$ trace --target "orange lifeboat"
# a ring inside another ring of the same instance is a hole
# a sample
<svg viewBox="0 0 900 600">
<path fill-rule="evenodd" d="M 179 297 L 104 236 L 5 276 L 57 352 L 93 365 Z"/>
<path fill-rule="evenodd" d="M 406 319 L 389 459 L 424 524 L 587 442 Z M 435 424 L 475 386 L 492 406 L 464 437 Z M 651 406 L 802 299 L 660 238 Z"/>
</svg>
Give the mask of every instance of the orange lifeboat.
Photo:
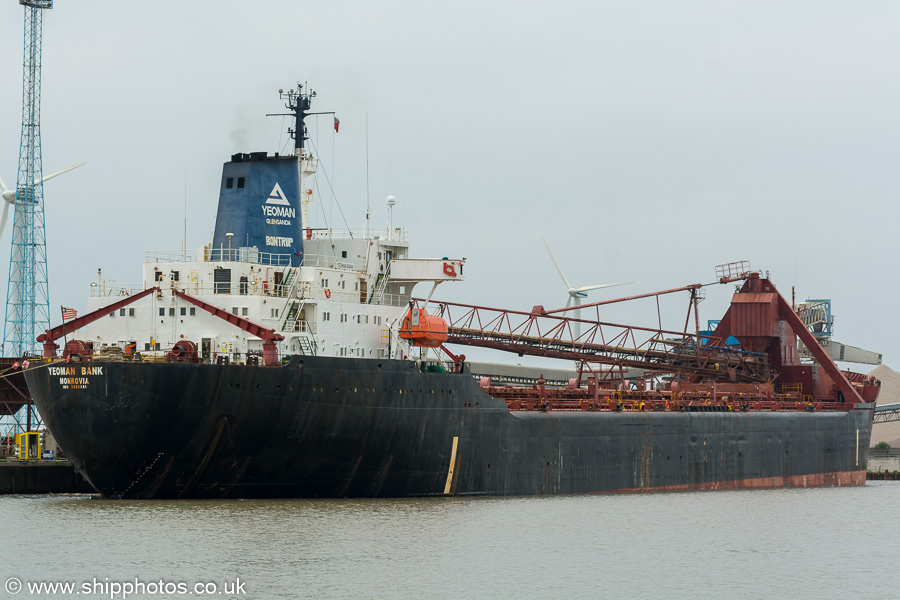
<svg viewBox="0 0 900 600">
<path fill-rule="evenodd" d="M 400 338 L 409 340 L 418 346 L 431 347 L 439 347 L 448 339 L 448 327 L 446 321 L 441 318 L 428 315 L 424 308 L 412 309 L 403 319 L 399 333 Z"/>
</svg>

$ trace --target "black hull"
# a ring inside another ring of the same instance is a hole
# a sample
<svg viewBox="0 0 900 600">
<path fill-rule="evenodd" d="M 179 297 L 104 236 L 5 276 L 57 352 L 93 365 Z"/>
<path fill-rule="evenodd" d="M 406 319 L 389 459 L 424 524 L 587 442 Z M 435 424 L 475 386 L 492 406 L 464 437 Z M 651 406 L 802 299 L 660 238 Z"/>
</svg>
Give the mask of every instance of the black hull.
<svg viewBox="0 0 900 600">
<path fill-rule="evenodd" d="M 435 495 L 521 495 L 864 484 L 872 419 L 871 404 L 850 412 L 547 412 L 509 411 L 504 402 L 486 395 L 469 375 L 421 373 L 410 362 L 305 357 L 285 367 L 156 363 L 56 363 L 31 370 L 25 376 L 38 408 L 62 449 L 85 477 L 106 498 L 401 497 Z"/>
</svg>

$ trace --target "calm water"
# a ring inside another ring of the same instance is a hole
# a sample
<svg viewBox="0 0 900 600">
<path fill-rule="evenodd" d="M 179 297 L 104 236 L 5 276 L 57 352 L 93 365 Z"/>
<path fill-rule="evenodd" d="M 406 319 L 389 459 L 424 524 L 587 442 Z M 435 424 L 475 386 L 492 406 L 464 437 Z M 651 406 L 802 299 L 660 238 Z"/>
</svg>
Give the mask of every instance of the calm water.
<svg viewBox="0 0 900 600">
<path fill-rule="evenodd" d="M 196 502 L 92 500 L 82 496 L 0 496 L 0 521 L 5 541 L 0 547 L 0 587 L 13 575 L 26 585 L 36 582 L 155 582 L 214 583 L 218 592 L 240 579 L 243 593 L 219 594 L 218 598 L 593 598 L 900 598 L 900 482 L 872 482 L 861 488 L 523 498 L 381 500 L 201 501 Z M 27 586 L 12 598 L 59 598 L 76 596 L 29 593 Z M 123 597 L 98 587 L 78 598 Z M 183 598 L 187 595 L 144 593 L 125 597 Z"/>
</svg>

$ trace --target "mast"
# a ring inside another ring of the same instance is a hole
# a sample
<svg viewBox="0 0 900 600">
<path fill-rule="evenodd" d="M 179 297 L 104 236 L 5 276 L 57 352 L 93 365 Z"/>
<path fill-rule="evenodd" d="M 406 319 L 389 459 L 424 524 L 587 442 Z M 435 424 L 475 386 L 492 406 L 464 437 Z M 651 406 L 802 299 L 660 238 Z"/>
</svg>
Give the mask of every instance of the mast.
<svg viewBox="0 0 900 600">
<path fill-rule="evenodd" d="M 302 228 L 306 233 L 308 239 L 311 235 L 311 230 L 308 222 L 307 207 L 312 201 L 311 190 L 308 190 L 305 182 L 307 177 L 316 173 L 316 161 L 304 144 L 309 138 L 305 120 L 309 115 L 330 114 L 334 115 L 334 111 L 320 112 L 310 112 L 312 98 L 317 95 L 316 91 L 310 90 L 308 84 L 302 84 L 298 83 L 296 89 L 291 89 L 286 92 L 279 88 L 279 97 L 283 100 L 287 100 L 286 107 L 291 113 L 268 114 L 267 116 L 290 116 L 294 118 L 294 128 L 288 128 L 288 133 L 294 140 L 294 154 L 298 160 L 302 213 Z M 308 91 L 303 92 L 305 86 Z"/>
<path fill-rule="evenodd" d="M 279 89 L 279 98 L 287 100 L 286 108 L 292 112 L 286 116 L 292 116 L 295 120 L 294 128 L 289 128 L 288 132 L 295 141 L 294 154 L 299 157 L 304 154 L 305 142 L 308 138 L 307 129 L 305 123 L 305 118 L 311 114 L 327 114 L 325 113 L 310 113 L 308 112 L 311 107 L 311 99 L 316 96 L 316 91 L 310 91 L 303 93 L 304 84 L 297 83 L 297 90 L 291 89 L 285 93 L 283 89 Z"/>
</svg>

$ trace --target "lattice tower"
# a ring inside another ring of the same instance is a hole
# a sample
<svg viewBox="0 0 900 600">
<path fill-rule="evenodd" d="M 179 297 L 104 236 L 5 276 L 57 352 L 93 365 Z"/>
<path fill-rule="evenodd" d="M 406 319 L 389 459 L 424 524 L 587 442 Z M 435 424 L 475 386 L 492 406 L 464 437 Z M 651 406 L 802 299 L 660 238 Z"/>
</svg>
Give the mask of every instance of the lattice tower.
<svg viewBox="0 0 900 600">
<path fill-rule="evenodd" d="M 40 121 L 42 24 L 43 10 L 52 8 L 52 0 L 18 0 L 25 7 L 23 78 L 22 127 L 15 204 L 3 346 L 6 356 L 20 356 L 24 353 L 39 353 L 39 346 L 35 338 L 49 327 L 49 297 L 43 196 Z"/>
</svg>

